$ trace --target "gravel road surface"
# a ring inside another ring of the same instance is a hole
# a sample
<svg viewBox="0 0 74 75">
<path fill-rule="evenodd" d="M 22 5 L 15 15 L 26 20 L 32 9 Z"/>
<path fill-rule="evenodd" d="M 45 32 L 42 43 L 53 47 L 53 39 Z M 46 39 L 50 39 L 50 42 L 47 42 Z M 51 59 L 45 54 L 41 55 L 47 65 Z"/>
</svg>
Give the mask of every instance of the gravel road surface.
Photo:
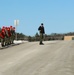
<svg viewBox="0 0 74 75">
<path fill-rule="evenodd" d="M 14 46 L 4 49 L 0 49 L 0 75 L 74 75 L 74 41 L 46 41 L 45 40 L 44 45 L 39 45 L 39 43 L 37 42 L 26 42 L 22 44 Z"/>
</svg>

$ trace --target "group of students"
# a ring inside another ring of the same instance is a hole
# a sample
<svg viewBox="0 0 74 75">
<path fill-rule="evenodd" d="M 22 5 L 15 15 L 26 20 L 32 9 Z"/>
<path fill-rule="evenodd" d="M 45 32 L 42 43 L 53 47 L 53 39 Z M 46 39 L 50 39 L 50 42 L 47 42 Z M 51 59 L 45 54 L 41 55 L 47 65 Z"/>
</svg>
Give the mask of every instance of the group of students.
<svg viewBox="0 0 74 75">
<path fill-rule="evenodd" d="M 15 35 L 15 27 L 11 26 L 7 27 L 3 26 L 4 27 L 0 28 L 0 37 L 1 45 L 2 47 L 7 46 L 14 43 Z M 38 44 L 43 45 L 43 41 L 42 43 L 43 39 L 43 35 L 45 34 L 45 30 L 43 25 L 44 25 L 42 22 L 38 29 L 40 33 L 40 43 Z"/>
<path fill-rule="evenodd" d="M 0 37 L 1 45 L 2 47 L 7 46 L 14 43 L 15 35 L 15 27 L 11 26 L 7 27 L 3 26 L 4 27 L 0 28 Z"/>
</svg>

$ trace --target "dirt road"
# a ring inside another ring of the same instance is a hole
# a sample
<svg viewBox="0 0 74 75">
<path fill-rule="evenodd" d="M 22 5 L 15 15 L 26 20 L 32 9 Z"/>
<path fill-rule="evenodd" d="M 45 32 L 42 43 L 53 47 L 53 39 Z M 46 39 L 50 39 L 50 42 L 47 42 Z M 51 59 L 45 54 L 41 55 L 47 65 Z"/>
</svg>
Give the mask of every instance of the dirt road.
<svg viewBox="0 0 74 75">
<path fill-rule="evenodd" d="M 43 43 L 46 45 L 39 45 L 39 43 L 37 42 L 26 42 L 26 43 L 11 47 L 6 49 L 0 50 L 0 75 L 74 75 L 74 41 L 47 41 Z"/>
</svg>

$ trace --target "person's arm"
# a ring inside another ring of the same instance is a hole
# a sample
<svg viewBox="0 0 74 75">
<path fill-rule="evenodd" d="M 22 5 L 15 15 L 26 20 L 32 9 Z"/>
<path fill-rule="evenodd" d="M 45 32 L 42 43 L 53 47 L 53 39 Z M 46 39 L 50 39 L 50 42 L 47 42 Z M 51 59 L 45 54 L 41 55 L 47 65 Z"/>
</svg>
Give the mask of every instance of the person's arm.
<svg viewBox="0 0 74 75">
<path fill-rule="evenodd" d="M 41 27 L 39 27 L 38 29 L 40 32 L 41 28 Z"/>
<path fill-rule="evenodd" d="M 45 30 L 43 26 L 43 34 L 45 34 Z"/>
</svg>

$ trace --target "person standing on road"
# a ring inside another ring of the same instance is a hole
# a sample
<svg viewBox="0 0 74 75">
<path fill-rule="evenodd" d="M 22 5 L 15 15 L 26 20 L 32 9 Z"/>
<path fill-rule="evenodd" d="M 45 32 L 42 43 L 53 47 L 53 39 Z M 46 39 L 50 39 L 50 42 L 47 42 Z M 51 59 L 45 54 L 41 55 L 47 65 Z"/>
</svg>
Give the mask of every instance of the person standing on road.
<svg viewBox="0 0 74 75">
<path fill-rule="evenodd" d="M 44 25 L 42 22 L 38 29 L 40 34 L 40 43 L 38 44 L 43 45 L 43 41 L 42 43 L 44 37 L 45 31 L 43 24 Z"/>
<path fill-rule="evenodd" d="M 1 46 L 4 47 L 5 46 L 4 42 L 5 44 L 5 33 L 4 26 L 1 30 L 0 35 L 1 42 Z"/>
</svg>

